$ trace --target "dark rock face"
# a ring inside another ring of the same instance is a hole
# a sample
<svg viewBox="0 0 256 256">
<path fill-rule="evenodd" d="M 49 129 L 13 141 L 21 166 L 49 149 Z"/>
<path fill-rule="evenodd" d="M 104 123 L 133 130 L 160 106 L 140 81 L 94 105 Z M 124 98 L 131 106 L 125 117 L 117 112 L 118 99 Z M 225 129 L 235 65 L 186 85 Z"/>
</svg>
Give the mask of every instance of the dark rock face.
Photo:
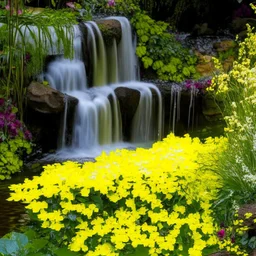
<svg viewBox="0 0 256 256">
<path fill-rule="evenodd" d="M 129 141 L 131 136 L 131 128 L 133 117 L 137 109 L 140 99 L 140 92 L 136 90 L 124 87 L 119 87 L 115 89 L 115 93 L 119 102 L 120 109 L 121 113 L 121 117 L 123 126 L 123 131 L 124 141 Z"/>
</svg>

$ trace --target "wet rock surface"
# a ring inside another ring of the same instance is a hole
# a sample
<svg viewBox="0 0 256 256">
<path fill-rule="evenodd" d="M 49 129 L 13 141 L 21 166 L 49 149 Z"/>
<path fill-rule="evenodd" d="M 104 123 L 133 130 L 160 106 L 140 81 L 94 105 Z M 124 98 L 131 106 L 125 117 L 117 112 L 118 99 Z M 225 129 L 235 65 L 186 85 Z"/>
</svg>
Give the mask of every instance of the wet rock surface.
<svg viewBox="0 0 256 256">
<path fill-rule="evenodd" d="M 135 113 L 139 104 L 140 98 L 140 92 L 137 90 L 125 87 L 119 87 L 115 89 L 115 93 L 117 98 L 119 102 L 120 109 L 122 122 L 122 126 L 126 128 L 123 131 L 124 141 L 128 141 L 130 139 L 131 133 L 130 135 L 131 130 L 132 120 Z"/>
</svg>

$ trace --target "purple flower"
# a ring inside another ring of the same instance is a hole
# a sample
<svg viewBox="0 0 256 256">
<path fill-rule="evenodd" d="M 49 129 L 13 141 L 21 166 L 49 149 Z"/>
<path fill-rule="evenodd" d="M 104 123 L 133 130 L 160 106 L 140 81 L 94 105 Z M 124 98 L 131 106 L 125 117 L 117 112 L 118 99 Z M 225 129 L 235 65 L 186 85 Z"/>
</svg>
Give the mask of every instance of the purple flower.
<svg viewBox="0 0 256 256">
<path fill-rule="evenodd" d="M 217 236 L 221 239 L 223 239 L 225 235 L 225 231 L 226 230 L 222 229 L 221 230 L 217 232 Z"/>
<path fill-rule="evenodd" d="M 108 0 L 107 6 L 108 5 L 110 7 L 114 7 L 115 5 L 115 0 Z"/>
<path fill-rule="evenodd" d="M 11 122 L 15 120 L 16 119 L 16 115 L 13 113 L 6 113 L 5 115 L 5 119 L 9 122 Z"/>
<path fill-rule="evenodd" d="M 22 123 L 18 120 L 15 120 L 14 125 L 17 127 L 15 128 L 19 128 L 18 129 L 22 127 Z"/>
</svg>

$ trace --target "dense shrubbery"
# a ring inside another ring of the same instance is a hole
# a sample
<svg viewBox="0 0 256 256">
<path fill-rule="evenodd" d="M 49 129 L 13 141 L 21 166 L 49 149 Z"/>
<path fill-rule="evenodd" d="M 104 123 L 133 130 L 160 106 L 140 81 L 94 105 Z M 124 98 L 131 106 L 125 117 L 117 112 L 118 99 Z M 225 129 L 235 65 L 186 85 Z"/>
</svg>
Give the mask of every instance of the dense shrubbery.
<svg viewBox="0 0 256 256">
<path fill-rule="evenodd" d="M 58 244 L 68 244 L 70 249 L 74 251 L 82 251 L 89 255 L 122 255 L 129 252 L 133 252 L 135 247 L 142 246 L 148 250 L 150 255 L 202 255 L 218 243 L 216 235 L 217 228 L 213 220 L 211 207 L 213 202 L 216 198 L 219 185 L 217 176 L 212 171 L 216 166 L 217 157 L 223 149 L 225 144 L 225 139 L 207 139 L 205 143 L 201 143 L 198 139 L 192 139 L 188 136 L 181 138 L 170 135 L 162 142 L 155 143 L 151 149 L 143 149 L 139 148 L 135 151 L 123 150 L 113 152 L 108 155 L 104 154 L 97 158 L 95 163 L 81 164 L 70 162 L 45 166 L 45 170 L 41 175 L 18 185 L 11 185 L 10 189 L 13 191 L 9 200 L 21 201 L 27 204 L 26 208 L 38 219 L 42 226 Z"/>
<path fill-rule="evenodd" d="M 136 51 L 139 58 L 141 58 L 143 64 L 146 69 L 150 67 L 155 70 L 159 78 L 163 80 L 168 80 L 173 81 L 180 82 L 188 78 L 198 78 L 198 74 L 196 73 L 195 64 L 197 60 L 196 56 L 190 53 L 188 49 L 184 48 L 175 38 L 173 34 L 167 32 L 168 24 L 160 21 L 156 22 L 147 15 L 143 13 L 139 12 L 132 17 L 131 22 L 134 26 L 136 30 L 138 38 L 138 45 Z"/>
</svg>

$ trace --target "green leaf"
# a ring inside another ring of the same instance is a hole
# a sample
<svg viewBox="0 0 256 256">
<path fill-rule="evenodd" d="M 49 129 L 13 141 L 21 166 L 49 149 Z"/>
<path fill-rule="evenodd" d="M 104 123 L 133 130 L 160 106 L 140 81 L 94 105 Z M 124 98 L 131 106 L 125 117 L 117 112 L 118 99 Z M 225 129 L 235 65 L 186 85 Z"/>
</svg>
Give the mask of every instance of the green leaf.
<svg viewBox="0 0 256 256">
<path fill-rule="evenodd" d="M 242 245 L 246 245 L 248 242 L 248 233 L 245 233 L 242 237 L 240 241 L 240 242 Z"/>
<path fill-rule="evenodd" d="M 94 195 L 91 197 L 96 206 L 101 210 L 103 210 L 103 202 L 101 198 L 100 194 L 96 195 Z"/>
<path fill-rule="evenodd" d="M 249 240 L 248 245 L 251 249 L 255 249 L 256 247 L 256 236 L 254 236 Z"/>
<path fill-rule="evenodd" d="M 149 256 L 149 249 L 142 246 L 138 246 L 135 250 L 135 252 L 130 254 L 132 256 Z"/>
<path fill-rule="evenodd" d="M 61 249 L 57 249 L 55 252 L 56 255 L 59 256 L 78 256 L 81 254 L 74 252 L 73 252 L 69 250 L 66 248 L 59 248 Z"/>
<path fill-rule="evenodd" d="M 34 251 L 37 252 L 43 248 L 48 244 L 48 240 L 40 238 L 39 239 L 35 239 L 31 241 L 29 245 L 32 247 L 30 248 L 34 248 Z"/>
<path fill-rule="evenodd" d="M 20 248 L 26 246 L 24 245 L 28 244 L 28 238 L 25 234 L 14 232 L 12 232 L 10 238 L 10 240 L 16 241 L 17 243 Z"/>
<path fill-rule="evenodd" d="M 1 239 L 0 240 L 0 253 L 3 253 L 5 255 L 13 254 L 17 254 L 20 248 L 19 247 L 17 242 L 9 239 L 3 238 Z"/>
<path fill-rule="evenodd" d="M 48 256 L 44 254 L 46 253 L 44 253 L 38 252 L 38 253 L 33 252 L 26 255 L 27 256 Z"/>
</svg>

